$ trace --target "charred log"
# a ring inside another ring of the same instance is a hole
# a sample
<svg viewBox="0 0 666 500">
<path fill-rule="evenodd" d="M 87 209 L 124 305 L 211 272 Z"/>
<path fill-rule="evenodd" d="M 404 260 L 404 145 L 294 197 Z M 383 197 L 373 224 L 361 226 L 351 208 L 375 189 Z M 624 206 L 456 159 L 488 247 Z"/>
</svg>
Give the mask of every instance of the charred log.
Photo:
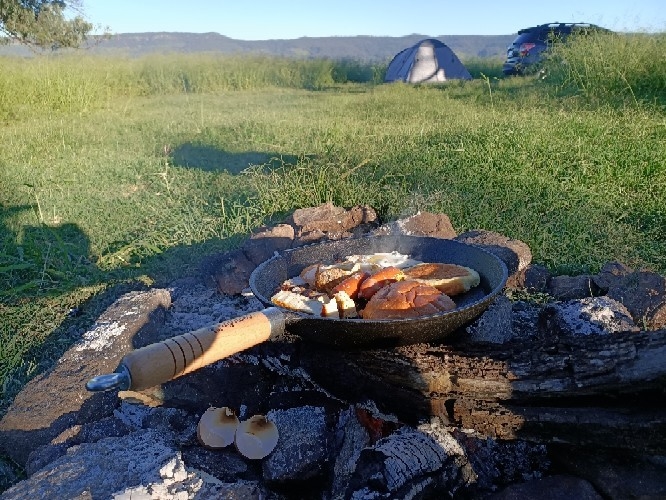
<svg viewBox="0 0 666 500">
<path fill-rule="evenodd" d="M 504 439 L 525 439 L 542 443 L 560 442 L 573 444 L 635 449 L 663 453 L 666 447 L 666 330 L 648 332 L 627 332 L 605 336 L 566 337 L 501 344 L 414 345 L 389 349 L 347 352 L 324 350 L 311 345 L 301 346 L 307 353 L 301 359 L 317 382 L 334 394 L 349 399 L 372 399 L 385 411 L 393 413 L 406 422 L 413 423 L 431 416 L 439 416 L 454 425 L 473 429 L 486 436 Z"/>
</svg>

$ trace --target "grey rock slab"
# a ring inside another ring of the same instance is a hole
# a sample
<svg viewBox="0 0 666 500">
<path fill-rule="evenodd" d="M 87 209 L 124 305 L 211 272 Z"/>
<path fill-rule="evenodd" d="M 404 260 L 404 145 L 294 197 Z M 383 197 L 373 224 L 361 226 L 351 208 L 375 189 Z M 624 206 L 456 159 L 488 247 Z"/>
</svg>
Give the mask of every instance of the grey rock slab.
<svg viewBox="0 0 666 500">
<path fill-rule="evenodd" d="M 0 450 L 19 464 L 25 465 L 31 451 L 49 442 L 66 429 L 75 425 L 97 420 L 111 414 L 118 400 L 113 393 L 93 393 L 86 390 L 85 383 L 95 376 L 114 371 L 124 355 L 135 348 L 144 336 L 150 337 L 164 320 L 164 311 L 171 304 L 170 293 L 162 288 L 148 291 L 127 293 L 112 304 L 98 319 L 91 329 L 84 334 L 82 339 L 68 350 L 51 370 L 32 379 L 17 396 L 0 423 Z"/>
<path fill-rule="evenodd" d="M 106 438 L 94 443 L 86 443 L 69 448 L 66 453 L 44 468 L 34 473 L 31 477 L 16 484 L 1 495 L 2 500 L 36 498 L 138 498 L 142 492 L 145 498 L 191 498 L 207 482 L 198 471 L 187 470 L 179 453 L 164 435 L 153 429 L 135 431 L 127 436 Z"/>
</svg>

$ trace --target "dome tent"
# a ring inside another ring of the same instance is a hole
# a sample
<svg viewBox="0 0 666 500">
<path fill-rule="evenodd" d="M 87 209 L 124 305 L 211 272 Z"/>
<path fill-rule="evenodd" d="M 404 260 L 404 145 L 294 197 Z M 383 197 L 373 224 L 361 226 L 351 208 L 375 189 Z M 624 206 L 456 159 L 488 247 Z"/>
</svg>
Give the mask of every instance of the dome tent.
<svg viewBox="0 0 666 500">
<path fill-rule="evenodd" d="M 435 39 L 424 39 L 413 46 L 403 50 L 396 55 L 389 64 L 386 73 L 385 82 L 401 81 L 411 83 L 442 82 L 452 79 L 460 79 L 471 80 L 472 76 L 452 50 L 444 43 Z"/>
</svg>

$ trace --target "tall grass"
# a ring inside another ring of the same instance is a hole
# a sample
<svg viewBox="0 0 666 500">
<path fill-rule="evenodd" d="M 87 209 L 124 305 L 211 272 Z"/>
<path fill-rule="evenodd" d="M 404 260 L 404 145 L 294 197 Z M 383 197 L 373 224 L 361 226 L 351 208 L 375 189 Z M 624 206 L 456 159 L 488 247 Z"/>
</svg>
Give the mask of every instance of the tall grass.
<svg viewBox="0 0 666 500">
<path fill-rule="evenodd" d="M 0 120 L 4 122 L 51 112 L 85 112 L 93 108 L 109 106 L 113 99 L 179 93 L 206 93 L 245 90 L 254 90 L 273 87 L 321 90 L 336 84 L 353 82 L 360 83 L 378 83 L 383 79 L 384 65 L 363 63 L 351 60 L 312 59 L 308 60 L 255 56 L 228 56 L 204 53 L 195 55 L 189 54 L 152 55 L 137 59 L 127 59 L 116 57 L 55 56 L 32 59 L 0 58 Z"/>
<path fill-rule="evenodd" d="M 574 94 L 584 97 L 588 103 L 599 104 L 627 105 L 650 104 L 666 106 L 666 33 L 650 34 L 641 33 L 633 34 L 621 34 L 596 32 L 588 35 L 571 36 L 565 44 L 557 44 L 546 64 L 549 79 L 564 94 Z"/>
<path fill-rule="evenodd" d="M 474 79 L 485 77 L 490 78 L 499 78 L 503 77 L 502 67 L 503 67 L 503 58 L 491 58 L 469 57 L 461 60 Z"/>
</svg>

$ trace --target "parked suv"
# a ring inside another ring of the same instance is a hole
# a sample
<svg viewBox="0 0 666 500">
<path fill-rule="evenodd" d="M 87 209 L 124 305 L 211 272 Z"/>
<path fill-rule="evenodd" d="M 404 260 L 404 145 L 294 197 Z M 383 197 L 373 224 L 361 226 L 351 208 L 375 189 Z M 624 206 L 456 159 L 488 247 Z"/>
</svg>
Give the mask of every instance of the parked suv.
<svg viewBox="0 0 666 500">
<path fill-rule="evenodd" d="M 503 74 L 508 75 L 520 75 L 535 69 L 543 58 L 543 54 L 553 43 L 565 40 L 572 32 L 609 31 L 596 25 L 588 23 L 550 23 L 518 30 L 518 36 L 508 48 L 507 53 L 507 58 L 503 66 Z"/>
</svg>

